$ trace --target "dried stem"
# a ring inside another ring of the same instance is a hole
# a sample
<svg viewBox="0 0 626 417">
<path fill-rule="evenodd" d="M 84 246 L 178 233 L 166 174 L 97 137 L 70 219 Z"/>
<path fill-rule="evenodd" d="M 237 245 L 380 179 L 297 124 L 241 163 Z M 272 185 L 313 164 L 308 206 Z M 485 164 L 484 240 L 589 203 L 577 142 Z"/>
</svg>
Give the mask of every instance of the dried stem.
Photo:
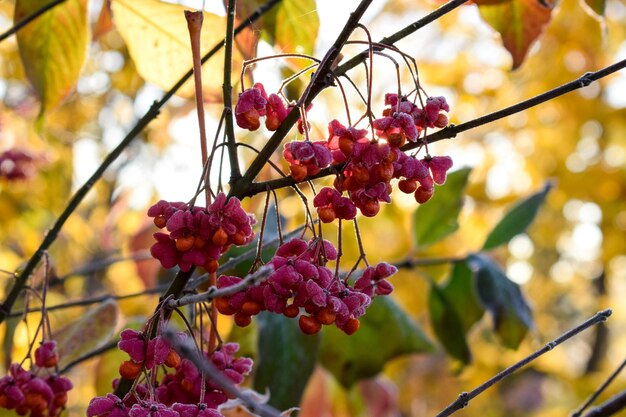
<svg viewBox="0 0 626 417">
<path fill-rule="evenodd" d="M 194 12 L 185 10 L 184 14 L 187 22 L 190 38 L 192 56 L 196 107 L 199 126 L 200 136 L 201 160 L 203 169 L 203 174 L 208 161 L 208 156 L 204 107 L 202 79 L 201 52 L 201 32 L 204 16 L 203 11 L 198 11 Z M 211 194 L 209 190 L 205 190 L 206 206 L 207 208 L 211 202 Z M 204 178 L 204 183 L 207 185 L 208 169 Z"/>
<path fill-rule="evenodd" d="M 558 345 L 571 338 L 590 327 L 607 320 L 612 313 L 612 310 L 608 309 L 599 312 L 581 324 L 563 334 L 552 341 L 547 343 L 544 347 L 511 366 L 500 372 L 476 388 L 469 392 L 462 392 L 459 397 L 437 415 L 436 417 L 446 417 L 467 406 L 470 401 L 492 386 L 499 382 L 521 368 L 535 360 L 544 354 L 554 349 Z"/>
</svg>

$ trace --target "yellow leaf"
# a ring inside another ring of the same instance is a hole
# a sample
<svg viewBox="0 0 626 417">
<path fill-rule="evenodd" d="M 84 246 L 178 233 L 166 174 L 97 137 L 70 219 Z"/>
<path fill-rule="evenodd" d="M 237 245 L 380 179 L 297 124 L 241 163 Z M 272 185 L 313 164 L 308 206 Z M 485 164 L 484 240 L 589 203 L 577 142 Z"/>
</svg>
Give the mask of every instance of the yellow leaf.
<svg viewBox="0 0 626 417">
<path fill-rule="evenodd" d="M 41 114 L 57 106 L 70 91 L 77 81 L 86 56 L 89 37 L 89 28 L 87 18 L 87 0 L 69 0 L 51 9 L 21 29 L 17 34 L 17 40 L 21 59 L 27 76 L 40 98 L 42 103 Z M 16 0 L 14 21 L 18 22 L 50 2 L 49 0 Z"/>
<path fill-rule="evenodd" d="M 183 13 L 184 7 L 155 0 L 112 0 L 113 16 L 117 29 L 128 46 L 129 52 L 137 68 L 138 73 L 147 81 L 155 84 L 166 90 L 171 88 L 192 66 L 192 57 L 187 23 Z M 224 54 L 222 50 L 203 65 L 203 83 L 205 91 L 210 95 L 221 94 L 223 75 Z M 226 24 L 225 19 L 210 13 L 205 13 L 202 31 L 201 50 L 203 55 L 216 44 L 223 41 Z M 188 97 L 193 96 L 193 81 L 188 81 L 178 94 Z M 241 57 L 235 52 L 233 66 L 236 80 L 241 69 Z"/>
</svg>

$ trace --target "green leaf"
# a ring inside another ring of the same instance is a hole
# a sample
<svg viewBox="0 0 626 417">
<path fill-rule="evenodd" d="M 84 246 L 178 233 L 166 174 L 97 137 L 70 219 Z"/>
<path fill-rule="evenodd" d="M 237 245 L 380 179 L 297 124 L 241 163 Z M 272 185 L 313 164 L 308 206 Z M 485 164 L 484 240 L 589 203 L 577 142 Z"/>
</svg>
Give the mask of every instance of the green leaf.
<svg viewBox="0 0 626 417">
<path fill-rule="evenodd" d="M 585 0 L 581 2 L 584 7 L 582 8 L 588 12 L 592 16 L 598 18 L 604 18 L 605 14 L 606 6 L 606 0 Z"/>
<path fill-rule="evenodd" d="M 57 106 L 71 90 L 78 80 L 86 56 L 89 39 L 89 27 L 87 15 L 87 0 L 68 0 L 62 4 L 56 6 L 39 17 L 21 29 L 17 34 L 17 40 L 21 59 L 27 76 L 41 100 L 42 105 L 40 116 Z M 16 0 L 14 22 L 18 22 L 50 2 L 50 0 Z"/>
<path fill-rule="evenodd" d="M 429 295 L 428 302 L 431 324 L 437 337 L 447 352 L 453 357 L 465 364 L 471 363 L 471 354 L 465 338 L 465 332 L 460 318 L 453 306 L 436 283 L 432 283 Z"/>
<path fill-rule="evenodd" d="M 461 320 L 463 331 L 467 332 L 476 322 L 482 318 L 484 311 L 477 298 L 474 282 L 473 273 L 469 267 L 466 260 L 454 263 L 448 282 L 441 288 L 443 294 L 453 307 L 459 316 Z"/>
<path fill-rule="evenodd" d="M 472 168 L 465 168 L 449 174 L 444 186 L 438 187 L 430 201 L 418 207 L 414 214 L 415 236 L 419 247 L 424 247 L 430 245 L 444 238 L 458 229 L 458 216 L 462 206 L 463 196 L 470 172 Z"/>
<path fill-rule="evenodd" d="M 525 231 L 535 218 L 540 207 L 541 207 L 553 185 L 549 182 L 544 185 L 543 189 L 519 202 L 512 208 L 504 216 L 489 234 L 483 246 L 482 250 L 489 250 L 508 242 L 517 235 Z"/>
<path fill-rule="evenodd" d="M 381 372 L 386 362 L 401 355 L 406 354 L 433 351 L 433 346 L 416 323 L 392 300 L 388 297 L 376 297 L 364 316 L 360 318 L 361 324 L 359 329 L 353 336 L 348 336 L 334 326 L 328 326 L 324 328 L 320 350 L 320 360 L 323 366 L 332 373 L 343 386 L 349 387 L 360 380 L 371 377 Z"/>
<path fill-rule="evenodd" d="M 314 369 L 320 342 L 320 335 L 311 336 L 303 334 L 300 329 L 297 321 L 284 316 L 270 313 L 261 313 L 258 317 L 258 351 L 255 366 L 254 388 L 259 392 L 264 392 L 267 388 L 271 394 L 269 403 L 280 410 L 298 406 L 308 380 Z"/>
<path fill-rule="evenodd" d="M 475 286 L 478 297 L 481 303 L 493 316 L 494 328 L 505 346 L 512 349 L 516 349 L 524 338 L 528 330 L 533 327 L 532 313 L 518 285 L 510 280 L 499 267 L 489 258 L 481 254 L 473 254 L 468 257 L 469 264 L 474 271 Z"/>
<path fill-rule="evenodd" d="M 53 334 L 53 338 L 57 341 L 61 368 L 78 358 L 101 347 L 114 336 L 119 314 L 119 309 L 116 302 L 112 299 L 102 303 L 96 307 L 88 310 L 80 319 L 75 321 L 60 329 Z"/>
<path fill-rule="evenodd" d="M 479 8 L 482 18 L 497 31 L 500 33 L 504 46 L 512 56 L 513 60 L 513 69 L 519 68 L 526 56 L 528 51 L 537 38 L 542 34 L 551 18 L 552 8 L 545 5 L 539 0 L 513 0 L 505 3 L 490 5 L 480 5 Z"/>
</svg>

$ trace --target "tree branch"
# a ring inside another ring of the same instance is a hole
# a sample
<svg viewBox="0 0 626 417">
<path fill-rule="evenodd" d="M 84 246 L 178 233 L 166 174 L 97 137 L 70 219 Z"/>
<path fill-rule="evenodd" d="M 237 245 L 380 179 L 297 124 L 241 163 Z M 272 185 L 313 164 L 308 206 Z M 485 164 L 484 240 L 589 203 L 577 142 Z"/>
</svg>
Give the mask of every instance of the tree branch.
<svg viewBox="0 0 626 417">
<path fill-rule="evenodd" d="M 502 380 L 521 368 L 525 366 L 544 354 L 550 351 L 560 344 L 592 326 L 607 320 L 612 313 L 612 310 L 608 309 L 599 312 L 581 324 L 563 334 L 547 344 L 542 348 L 518 362 L 502 371 L 473 390 L 469 392 L 462 392 L 459 397 L 438 414 L 436 417 L 446 417 L 467 406 L 470 400 L 476 397 L 489 388 Z"/>
<path fill-rule="evenodd" d="M 17 23 L 12 27 L 2 34 L 0 36 L 0 42 L 4 41 L 5 39 L 19 31 L 22 28 L 43 14 L 55 7 L 65 2 L 67 0 L 55 0 L 48 4 L 47 4 L 26 17 Z"/>
<path fill-rule="evenodd" d="M 467 2 L 469 0 L 452 0 L 431 12 L 427 15 L 409 25 L 388 37 L 386 37 L 376 43 L 388 46 L 392 46 L 398 41 L 408 36 L 453 10 Z M 338 67 L 335 72 L 338 76 L 344 74 L 349 70 L 355 67 L 364 61 L 368 57 L 369 51 L 363 51 Z M 374 51 L 380 51 L 384 48 L 375 46 L 373 48 Z"/>
</svg>

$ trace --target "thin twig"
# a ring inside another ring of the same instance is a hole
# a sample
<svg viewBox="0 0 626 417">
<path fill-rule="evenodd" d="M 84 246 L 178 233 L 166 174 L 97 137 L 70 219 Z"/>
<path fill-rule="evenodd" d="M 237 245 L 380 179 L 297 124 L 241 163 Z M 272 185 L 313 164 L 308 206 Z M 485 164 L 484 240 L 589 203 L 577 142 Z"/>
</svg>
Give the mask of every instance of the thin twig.
<svg viewBox="0 0 626 417">
<path fill-rule="evenodd" d="M 432 258 L 412 259 L 410 258 L 394 264 L 397 268 L 410 269 L 415 267 L 419 267 L 439 265 L 450 263 L 458 262 L 464 260 L 466 257 L 442 257 L 438 258 Z"/>
<path fill-rule="evenodd" d="M 17 23 L 12 27 L 2 34 L 0 36 L 0 42 L 4 41 L 5 39 L 14 34 L 28 24 L 43 14 L 55 7 L 65 2 L 67 0 L 55 0 L 48 4 L 47 4 L 26 17 Z"/>
<path fill-rule="evenodd" d="M 614 371 L 592 394 L 578 410 L 572 413 L 571 417 L 580 417 L 585 410 L 595 401 L 598 397 L 610 384 L 619 374 L 626 366 L 626 358 Z"/>
<path fill-rule="evenodd" d="M 469 0 L 452 0 L 418 20 L 412 23 L 399 31 L 388 37 L 384 38 L 380 41 L 376 43 L 389 46 L 394 44 L 398 41 L 412 34 L 418 30 L 431 23 L 453 10 L 467 2 Z M 335 72 L 336 74 L 340 75 L 355 67 L 365 60 L 369 56 L 369 51 L 367 50 L 355 56 L 348 61 L 338 67 Z M 374 51 L 379 51 L 383 49 L 382 45 L 378 47 L 374 46 Z"/>
<path fill-rule="evenodd" d="M 424 140 L 431 143 L 441 140 L 455 137 L 458 133 L 481 126 L 522 111 L 558 97 L 565 94 L 588 86 L 593 82 L 626 68 L 626 58 L 616 63 L 594 72 L 587 72 L 580 77 L 558 87 L 516 104 L 467 122 L 457 125 L 451 125 L 441 130 L 426 136 Z M 418 143 L 410 143 L 401 150 L 409 150 L 415 148 L 421 144 Z"/>
<path fill-rule="evenodd" d="M 237 284 L 221 289 L 217 289 L 217 287 L 213 286 L 203 293 L 184 296 L 177 299 L 170 299 L 167 303 L 167 308 L 173 308 L 209 301 L 221 297 L 232 295 L 249 287 L 256 285 L 265 279 L 274 271 L 274 267 L 270 265 L 264 265 L 253 273 L 246 276 Z"/>
<path fill-rule="evenodd" d="M 599 405 L 591 409 L 582 417 L 607 417 L 615 414 L 623 410 L 626 406 L 626 390 L 615 395 L 606 401 Z"/>
<path fill-rule="evenodd" d="M 59 371 L 60 374 L 64 374 L 68 372 L 75 366 L 85 361 L 98 356 L 105 352 L 110 350 L 116 348 L 119 341 L 119 339 L 114 339 L 104 345 L 81 356 L 75 359 L 67 364 L 61 369 Z"/>
<path fill-rule="evenodd" d="M 188 337 L 184 342 L 178 339 L 174 331 L 167 329 L 163 332 L 163 336 L 181 357 L 189 360 L 205 375 L 217 386 L 230 396 L 238 398 L 243 402 L 251 413 L 264 417 L 281 417 L 280 412 L 269 405 L 259 403 L 250 395 L 236 387 L 212 362 L 206 359 L 190 341 Z"/>
<path fill-rule="evenodd" d="M 436 417 L 446 417 L 467 406 L 472 399 L 521 368 L 525 366 L 544 354 L 552 350 L 560 344 L 592 326 L 607 320 L 612 313 L 612 309 L 608 309 L 599 312 L 581 324 L 563 334 L 547 344 L 542 348 L 518 362 L 500 372 L 476 388 L 469 392 L 462 392 L 459 397 L 438 414 Z"/>
</svg>

